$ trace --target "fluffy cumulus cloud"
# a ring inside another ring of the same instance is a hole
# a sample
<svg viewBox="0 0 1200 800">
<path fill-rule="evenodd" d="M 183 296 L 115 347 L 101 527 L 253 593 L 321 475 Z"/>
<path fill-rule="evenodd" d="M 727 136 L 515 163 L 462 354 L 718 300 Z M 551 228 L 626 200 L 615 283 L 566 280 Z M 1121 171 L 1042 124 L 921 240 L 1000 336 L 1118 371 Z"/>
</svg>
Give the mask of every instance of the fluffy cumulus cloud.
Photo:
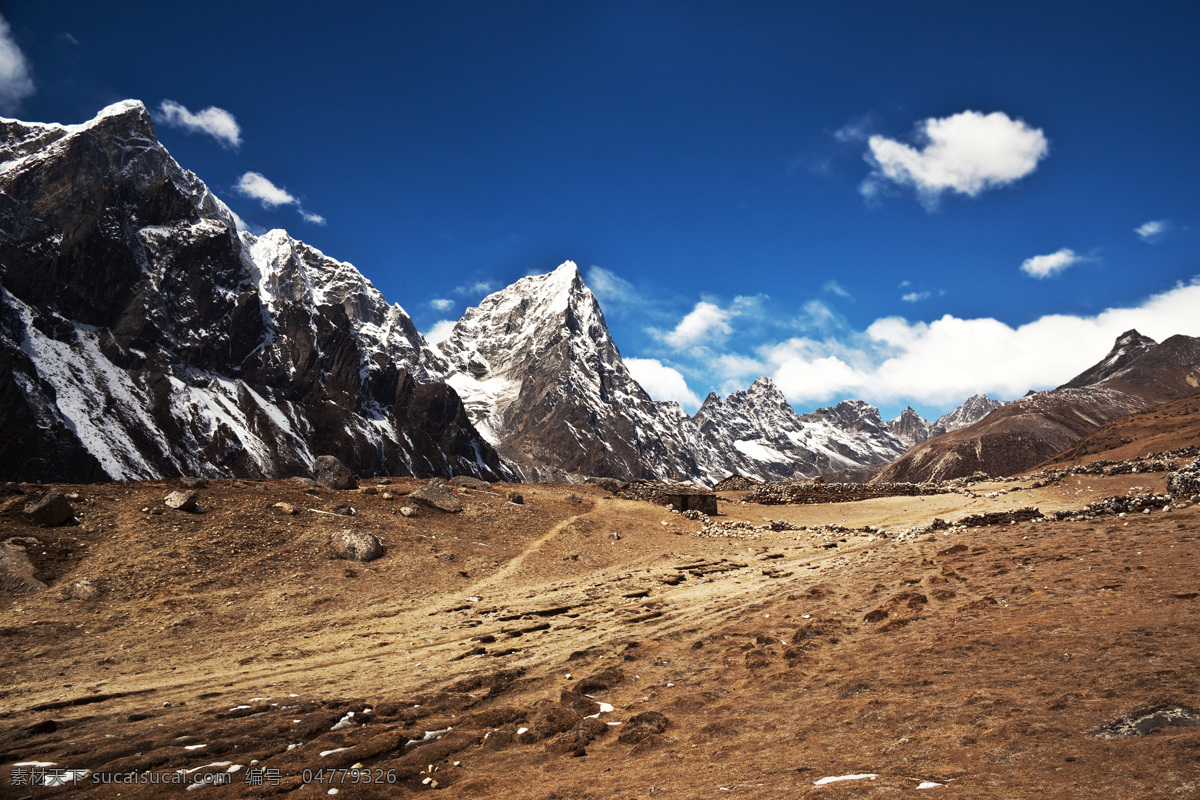
<svg viewBox="0 0 1200 800">
<path fill-rule="evenodd" d="M 1021 265 L 1021 271 L 1033 278 L 1043 279 L 1057 275 L 1072 266 L 1086 259 L 1067 247 L 1050 254 L 1034 256 L 1025 260 Z"/>
<path fill-rule="evenodd" d="M 0 112 L 14 113 L 22 100 L 34 94 L 36 90 L 27 59 L 14 38 L 11 28 L 3 16 L 0 16 Z"/>
<path fill-rule="evenodd" d="M 297 199 L 284 189 L 275 185 L 262 174 L 255 172 L 247 172 L 241 176 L 235 188 L 242 195 L 258 200 L 264 208 L 274 208 L 280 205 L 288 205 L 298 203 Z"/>
<path fill-rule="evenodd" d="M 674 329 L 661 335 L 662 339 L 673 348 L 681 350 L 707 342 L 720 340 L 733 331 L 729 323 L 732 313 L 711 302 L 699 301 L 692 311 L 685 315 Z"/>
<path fill-rule="evenodd" d="M 1146 243 L 1154 244 L 1162 240 L 1170 230 L 1171 227 L 1169 219 L 1148 221 L 1134 229 L 1136 234 Z"/>
<path fill-rule="evenodd" d="M 683 376 L 679 371 L 655 359 L 633 358 L 625 358 L 624 362 L 631 375 L 653 399 L 661 401 L 675 401 L 689 411 L 694 411 L 701 403 L 700 398 L 689 389 Z"/>
<path fill-rule="evenodd" d="M 436 344 L 441 342 L 448 338 L 456 323 L 454 320 L 441 320 L 434 323 L 429 332 L 425 334 L 425 339 L 432 344 Z"/>
<path fill-rule="evenodd" d="M 282 187 L 277 186 L 263 175 L 256 172 L 247 172 L 241 176 L 234 190 L 242 195 L 256 200 L 266 209 L 273 209 L 280 206 L 289 205 L 295 206 L 297 211 L 306 222 L 319 225 L 325 225 L 326 221 L 323 216 L 305 210 L 298 199 Z"/>
<path fill-rule="evenodd" d="M 913 187 L 926 207 L 933 207 L 944 192 L 975 196 L 989 189 L 1009 184 L 1033 172 L 1048 152 L 1048 142 L 1043 132 L 1001 112 L 985 114 L 974 111 L 966 111 L 944 118 L 931 118 L 919 123 L 916 146 L 877 135 L 869 137 L 866 158 L 874 169 L 860 187 L 862 194 L 870 201 L 891 186 Z"/>
<path fill-rule="evenodd" d="M 717 373 L 745 377 L 756 373 L 770 375 L 792 403 L 811 405 L 853 396 L 875 403 L 920 402 L 935 405 L 952 405 L 975 393 L 984 392 L 1007 399 L 1017 398 L 1031 388 L 1047 388 L 1062 384 L 1101 359 L 1121 333 L 1134 328 L 1158 341 L 1175 334 L 1200 335 L 1200 318 L 1194 312 L 1200 305 L 1200 280 L 1153 296 L 1136 307 L 1110 309 L 1094 316 L 1048 315 L 1016 328 L 991 318 L 963 319 L 947 315 L 931 322 L 912 322 L 896 316 L 877 320 L 863 332 L 840 340 L 799 337 L 759 348 L 756 359 L 736 358 L 717 364 Z"/>
<path fill-rule="evenodd" d="M 224 146 L 235 148 L 241 145 L 241 130 L 234 116 L 228 111 L 212 106 L 194 113 L 181 104 L 171 100 L 164 100 L 160 105 L 158 120 L 161 124 L 191 132 L 200 133 L 213 137 Z"/>
</svg>

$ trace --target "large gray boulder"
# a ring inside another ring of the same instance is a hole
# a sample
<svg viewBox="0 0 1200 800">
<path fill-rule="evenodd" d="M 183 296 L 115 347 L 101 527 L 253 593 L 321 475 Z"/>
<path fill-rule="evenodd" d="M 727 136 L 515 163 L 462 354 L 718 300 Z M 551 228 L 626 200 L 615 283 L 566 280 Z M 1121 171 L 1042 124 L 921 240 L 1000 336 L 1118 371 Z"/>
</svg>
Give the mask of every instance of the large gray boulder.
<svg viewBox="0 0 1200 800">
<path fill-rule="evenodd" d="M 31 523 L 43 527 L 52 527 L 60 525 L 74 518 L 74 512 L 68 500 L 56 489 L 51 488 L 41 498 L 26 504 L 24 508 L 24 514 Z"/>
<path fill-rule="evenodd" d="M 324 455 L 317 458 L 314 463 L 313 469 L 315 481 L 321 486 L 329 489 L 340 490 L 357 489 L 357 481 L 355 477 L 345 464 L 335 457 L 330 455 Z"/>
<path fill-rule="evenodd" d="M 341 559 L 362 562 L 367 562 L 381 557 L 384 553 L 384 549 L 378 538 L 373 535 L 357 529 L 346 529 L 330 535 L 330 549 L 334 556 Z"/>
<path fill-rule="evenodd" d="M 456 513 L 463 510 L 463 505 L 454 494 L 452 490 L 444 480 L 434 479 L 408 494 L 409 499 L 415 500 L 431 508 L 449 513 Z"/>
</svg>

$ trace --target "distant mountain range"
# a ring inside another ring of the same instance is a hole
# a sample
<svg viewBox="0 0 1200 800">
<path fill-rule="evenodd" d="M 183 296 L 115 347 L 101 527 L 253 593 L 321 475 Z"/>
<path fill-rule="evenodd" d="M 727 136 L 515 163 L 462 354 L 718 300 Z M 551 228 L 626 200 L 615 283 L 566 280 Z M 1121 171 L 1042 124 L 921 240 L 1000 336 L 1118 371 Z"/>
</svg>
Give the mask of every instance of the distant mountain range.
<svg viewBox="0 0 1200 800">
<path fill-rule="evenodd" d="M 910 481 L 943 480 L 981 472 L 991 475 L 1011 475 L 1026 471 L 1062 452 L 1107 423 L 1146 408 L 1200 392 L 1200 339 L 1178 335 L 1159 343 L 1132 330 L 1120 335 L 1106 358 L 1055 390 L 1030 394 L 992 411 L 980 421 L 918 444 L 876 475 L 878 481 Z"/>
<path fill-rule="evenodd" d="M 361 475 L 475 475 L 489 479 L 578 480 L 588 476 L 690 480 L 710 484 L 733 473 L 768 481 L 880 469 L 889 480 L 946 477 L 977 469 L 1004 470 L 1069 445 L 1087 425 L 1184 393 L 1197 384 L 1179 365 L 1196 363 L 1183 336 L 1158 345 L 1131 332 L 1106 360 L 1059 389 L 1006 405 L 979 395 L 931 424 L 910 408 L 886 424 L 875 407 L 854 399 L 798 416 L 768 377 L 723 399 L 712 393 L 692 417 L 673 402 L 654 401 L 631 376 L 608 330 L 601 308 L 573 263 L 517 281 L 468 310 L 438 347 L 425 341 L 401 306 L 388 303 L 358 271 L 277 230 L 257 237 L 239 229 L 234 214 L 159 144 L 143 104 L 129 100 L 110 107 L 82 126 L 0 121 L 0 365 L 11 378 L 0 392 L 0 479 L 55 481 L 142 479 L 181 475 L 283 476 L 309 473 L 316 455 L 334 454 Z M 999 449 L 1018 455 L 990 458 L 997 437 L 1009 437 Z M 979 441 L 985 456 L 969 456 Z"/>
</svg>

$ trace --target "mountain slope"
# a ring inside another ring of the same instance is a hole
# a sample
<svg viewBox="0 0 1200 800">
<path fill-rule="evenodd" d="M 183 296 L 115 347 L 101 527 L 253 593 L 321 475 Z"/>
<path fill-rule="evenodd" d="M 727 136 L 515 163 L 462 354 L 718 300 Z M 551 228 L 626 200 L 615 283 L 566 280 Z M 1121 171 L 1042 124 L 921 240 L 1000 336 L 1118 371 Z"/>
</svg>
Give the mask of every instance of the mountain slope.
<svg viewBox="0 0 1200 800">
<path fill-rule="evenodd" d="M 180 474 L 270 476 L 307 473 L 316 454 L 334 454 L 363 474 L 502 474 L 499 458 L 471 426 L 454 392 L 436 381 L 447 367 L 428 347 L 400 306 L 390 306 L 356 270 L 276 231 L 259 238 L 238 232 L 234 216 L 195 175 L 179 167 L 157 140 L 143 104 L 128 101 L 108 107 L 90 122 L 71 126 L 0 120 L 0 364 L 13 378 L 0 393 L 0 470 L 5 478 L 29 480 L 88 480 L 162 477 Z"/>
<path fill-rule="evenodd" d="M 1102 426 L 1124 416 L 1176 398 L 1188 396 L 1200 391 L 1200 339 L 1177 335 L 1156 346 L 1133 330 L 1118 338 L 1111 352 L 1100 362 L 1058 389 L 1029 395 L 993 411 L 976 424 L 931 439 L 914 448 L 880 472 L 875 481 L 908 481 L 941 480 L 969 475 L 979 471 L 992 475 L 1010 475 L 1025 471 L 1055 456 Z M 1082 383 L 1099 375 L 1093 384 Z"/>
</svg>

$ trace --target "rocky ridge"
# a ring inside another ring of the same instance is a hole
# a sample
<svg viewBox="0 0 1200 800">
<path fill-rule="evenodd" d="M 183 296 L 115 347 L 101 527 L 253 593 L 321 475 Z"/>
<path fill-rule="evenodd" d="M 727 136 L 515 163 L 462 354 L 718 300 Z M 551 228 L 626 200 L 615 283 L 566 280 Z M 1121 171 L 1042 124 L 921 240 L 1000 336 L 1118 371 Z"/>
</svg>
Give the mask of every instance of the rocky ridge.
<svg viewBox="0 0 1200 800">
<path fill-rule="evenodd" d="M 78 125 L 35 124 L 0 119 L 0 368 L 13 377 L 0 398 L 0 461 L 4 477 L 31 480 L 140 479 L 187 474 L 255 476 L 307 474 L 316 455 L 334 454 L 359 474 L 507 474 L 492 447 L 473 429 L 457 397 L 441 382 L 446 363 L 430 350 L 400 305 L 389 305 L 357 270 L 275 230 L 259 238 L 239 230 L 235 216 L 196 176 L 180 167 L 156 139 L 150 116 L 141 102 L 127 101 L 106 108 L 92 121 Z"/>
</svg>

